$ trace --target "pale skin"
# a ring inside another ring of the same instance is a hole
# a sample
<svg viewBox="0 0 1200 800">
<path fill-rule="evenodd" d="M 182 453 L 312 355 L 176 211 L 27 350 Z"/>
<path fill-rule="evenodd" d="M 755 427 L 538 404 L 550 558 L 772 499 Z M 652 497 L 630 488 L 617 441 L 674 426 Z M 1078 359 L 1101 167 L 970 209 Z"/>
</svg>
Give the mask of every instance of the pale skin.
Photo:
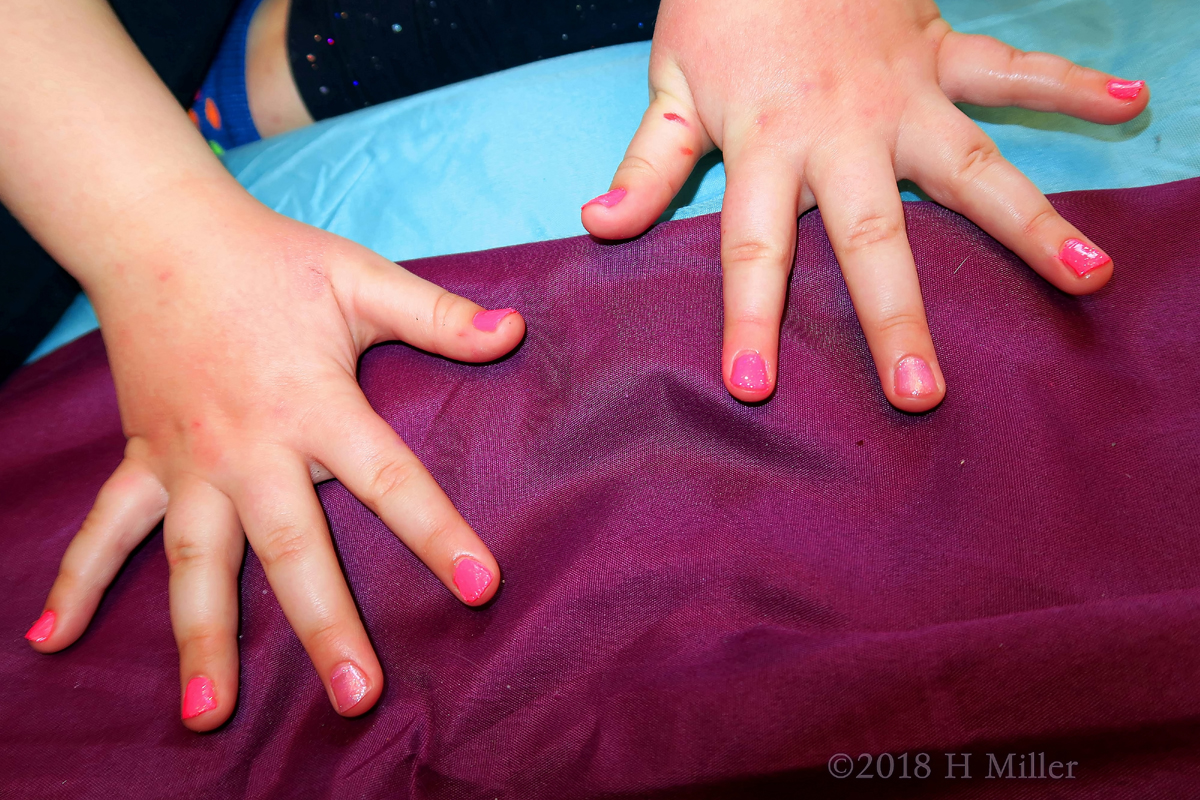
<svg viewBox="0 0 1200 800">
<path fill-rule="evenodd" d="M 1064 241 L 1089 239 L 1055 212 L 1041 192 L 1000 154 L 985 134 L 952 103 L 959 102 L 1061 112 L 1100 123 L 1121 123 L 1138 115 L 1150 100 L 1145 88 L 1133 99 L 1114 98 L 1105 87 L 1113 77 L 1044 53 L 1023 53 L 991 38 L 954 33 L 930 0 L 762 0 L 733 3 L 722 0 L 664 0 L 659 9 L 650 64 L 651 103 L 610 186 L 628 193 L 612 206 L 591 202 L 581 212 L 585 227 L 600 238 L 621 239 L 642 233 L 660 216 L 703 154 L 720 147 L 728 176 L 722 216 L 722 262 L 724 274 L 724 341 L 721 372 L 729 392 L 743 401 L 764 401 L 774 390 L 779 369 L 778 342 L 788 277 L 795 252 L 797 216 L 818 204 L 889 402 L 905 412 L 927 411 L 942 401 L 946 387 L 927 324 L 914 262 L 907 240 L 897 179 L 912 179 L 936 201 L 967 216 L 1065 293 L 1086 294 L 1100 289 L 1112 275 L 1112 261 L 1080 277 L 1058 257 Z M 911 355 L 926 361 L 936 383 L 918 396 L 897 391 L 897 364 Z M 762 386 L 750 390 L 733 381 L 734 358 L 747 351 L 761 353 L 766 375 Z"/>
<path fill-rule="evenodd" d="M 58 616 L 51 634 L 32 645 L 41 652 L 59 651 L 79 638 L 127 554 L 164 517 L 172 622 L 180 650 L 180 692 L 198 675 L 215 685 L 214 707 L 183 721 L 195 731 L 211 730 L 227 720 L 237 699 L 237 572 L 248 540 L 337 709 L 331 674 L 351 662 L 365 675 L 366 693 L 342 714 L 366 712 L 380 697 L 384 677 L 338 565 L 312 483 L 335 476 L 378 515 L 461 601 L 452 573 L 462 558 L 471 557 L 497 577 L 472 604 L 487 603 L 500 583 L 498 563 L 402 441 L 370 408 L 355 381 L 356 358 L 371 343 L 396 339 L 456 360 L 487 362 L 513 349 L 525 332 L 520 314 L 509 314 L 489 333 L 471 324 L 480 308 L 345 240 L 280 216 L 255 201 L 226 173 L 101 0 L 0 0 L 11 27 L 0 84 L 0 198 L 85 288 L 97 309 L 115 378 L 128 448 L 66 554 L 45 606 Z M 651 63 L 652 103 L 612 184 L 629 192 L 619 205 L 584 207 L 584 225 L 607 239 L 636 235 L 657 219 L 704 151 L 721 147 L 729 174 L 722 229 L 726 300 L 723 375 L 733 396 L 762 401 L 775 387 L 780 319 L 799 213 L 819 202 L 889 401 L 907 411 L 931 409 L 945 393 L 900 215 L 896 177 L 913 178 L 938 201 L 969 216 L 1062 290 L 1086 294 L 1109 280 L 1111 263 L 1080 278 L 1056 258 L 1063 239 L 1084 236 L 1055 214 L 1035 187 L 1003 160 L 951 100 L 1057 110 L 1108 124 L 1128 120 L 1144 109 L 1149 93 L 1121 102 L 1105 93 L 1106 76 L 1042 54 L 1018 54 L 1000 43 L 952 34 L 931 3 L 905 0 L 879 2 L 668 0 L 661 8 Z M 311 123 L 288 72 L 285 42 L 287 0 L 266 0 L 251 23 L 247 60 L 248 97 L 259 132 L 269 135 Z M 895 394 L 896 359 L 913 353 L 927 360 L 936 375 L 936 392 L 917 398 Z M 770 386 L 749 392 L 730 381 L 733 358 L 747 348 L 763 354 Z"/>
<path fill-rule="evenodd" d="M 180 652 L 180 687 L 201 676 L 212 684 L 215 706 L 183 721 L 195 731 L 211 730 L 226 721 L 237 699 L 237 576 L 246 539 L 258 555 L 274 592 L 340 713 L 359 715 L 377 702 L 384 676 L 338 564 L 312 482 L 335 476 L 382 519 L 460 600 L 466 601 L 452 579 L 456 563 L 471 557 L 495 578 L 470 604 L 486 604 L 499 586 L 499 565 L 432 478 L 389 426 L 373 412 L 354 379 L 358 354 L 377 341 L 396 340 L 457 360 L 485 363 L 511 351 L 525 334 L 520 314 L 508 314 L 491 333 L 472 325 L 480 306 L 455 296 L 349 241 L 280 216 L 255 201 L 227 173 L 133 45 L 103 0 L 5 0 L 0 7 L 16 25 L 0 83 L 0 197 L 49 251 L 81 281 L 101 320 L 128 443 L 124 460 L 105 485 L 65 555 L 44 607 L 57 615 L 51 634 L 31 645 L 44 653 L 59 651 L 79 638 L 128 553 L 163 517 L 172 624 Z M 331 677 L 348 662 L 363 676 L 366 691 L 350 707 L 339 707 Z"/>
</svg>

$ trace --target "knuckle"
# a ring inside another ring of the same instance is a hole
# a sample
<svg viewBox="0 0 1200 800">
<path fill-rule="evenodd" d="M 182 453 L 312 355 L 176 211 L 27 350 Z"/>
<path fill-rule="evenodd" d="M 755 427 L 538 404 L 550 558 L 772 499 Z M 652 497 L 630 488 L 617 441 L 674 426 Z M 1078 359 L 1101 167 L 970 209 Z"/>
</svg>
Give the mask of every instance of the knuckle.
<svg viewBox="0 0 1200 800">
<path fill-rule="evenodd" d="M 851 220 L 844 234 L 844 250 L 848 253 L 860 252 L 882 243 L 892 241 L 903 236 L 904 230 L 903 216 L 876 212 L 867 212 Z"/>
<path fill-rule="evenodd" d="M 179 567 L 202 566 L 213 561 L 213 551 L 206 543 L 187 536 L 181 537 L 170 537 L 170 541 L 165 543 L 165 551 L 169 569 L 173 575 Z"/>
<path fill-rule="evenodd" d="M 325 652 L 340 650 L 339 645 L 344 637 L 343 626 L 334 620 L 322 619 L 312 629 L 305 632 L 305 646 L 311 652 Z"/>
<path fill-rule="evenodd" d="M 923 314 L 912 311 L 890 311 L 880 318 L 876 326 L 878 333 L 889 338 L 905 338 L 928 337 L 929 333 L 927 322 Z"/>
<path fill-rule="evenodd" d="M 296 525 L 284 523 L 268 530 L 262 538 L 260 547 L 255 549 L 260 560 L 267 569 L 301 560 L 307 551 L 308 539 L 305 531 Z"/>
<path fill-rule="evenodd" d="M 391 460 L 384 463 L 376 469 L 370 477 L 367 489 L 368 497 L 363 499 L 369 500 L 372 505 L 378 505 L 388 500 L 403 495 L 412 484 L 418 473 L 416 466 L 412 462 L 405 460 Z"/>
<path fill-rule="evenodd" d="M 761 266 L 790 269 L 793 255 L 792 248 L 783 246 L 779 243 L 760 239 L 749 239 L 741 240 L 723 236 L 722 253 L 722 262 L 726 268 L 753 267 Z"/>
<path fill-rule="evenodd" d="M 435 332 L 451 326 L 455 319 L 457 309 L 464 302 L 462 298 L 448 291 L 441 291 L 434 302 L 431 319 Z"/>
<path fill-rule="evenodd" d="M 973 139 L 960 154 L 951 171 L 951 178 L 957 185 L 961 186 L 973 183 L 989 170 L 994 168 L 1002 162 L 1002 158 L 996 145 L 989 138 Z"/>
<path fill-rule="evenodd" d="M 1037 238 L 1046 228 L 1054 223 L 1059 217 L 1058 213 L 1051 207 L 1047 206 L 1039 211 L 1023 220 L 1021 224 L 1021 230 L 1024 237 L 1032 239 Z"/>
<path fill-rule="evenodd" d="M 1085 86 L 1090 82 L 1088 70 L 1073 62 L 1062 59 L 1063 67 L 1061 81 L 1064 86 Z"/>
<path fill-rule="evenodd" d="M 209 664 L 220 659 L 227 651 L 234 634 L 229 628 L 220 625 L 213 621 L 198 622 L 181 632 L 178 643 L 179 649 L 185 653 L 188 660 L 196 660 L 204 664 Z"/>
<path fill-rule="evenodd" d="M 431 555 L 444 548 L 447 542 L 452 542 L 456 527 L 447 521 L 436 521 L 431 523 L 425 531 L 420 548 L 420 555 L 423 561 Z"/>
<path fill-rule="evenodd" d="M 618 172 L 626 172 L 630 171 L 645 175 L 657 182 L 671 185 L 671 181 L 662 172 L 655 163 L 641 156 L 627 154 L 618 167 Z"/>
</svg>

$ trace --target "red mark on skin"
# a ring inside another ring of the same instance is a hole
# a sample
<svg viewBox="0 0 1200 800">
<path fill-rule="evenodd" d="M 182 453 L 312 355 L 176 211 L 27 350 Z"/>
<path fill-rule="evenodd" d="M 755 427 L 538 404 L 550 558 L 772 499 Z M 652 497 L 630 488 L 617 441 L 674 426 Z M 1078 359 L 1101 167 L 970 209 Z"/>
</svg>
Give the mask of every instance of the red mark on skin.
<svg viewBox="0 0 1200 800">
<path fill-rule="evenodd" d="M 172 276 L 171 270 L 163 270 L 157 276 L 159 281 L 164 282 L 168 281 Z"/>
<path fill-rule="evenodd" d="M 680 147 L 680 153 L 685 156 L 690 156 L 694 154 L 694 152 L 691 148 L 685 147 Z"/>
<path fill-rule="evenodd" d="M 667 113 L 663 115 L 664 119 L 684 125 L 686 127 L 688 127 L 688 122 L 682 117 L 674 113 Z"/>
</svg>

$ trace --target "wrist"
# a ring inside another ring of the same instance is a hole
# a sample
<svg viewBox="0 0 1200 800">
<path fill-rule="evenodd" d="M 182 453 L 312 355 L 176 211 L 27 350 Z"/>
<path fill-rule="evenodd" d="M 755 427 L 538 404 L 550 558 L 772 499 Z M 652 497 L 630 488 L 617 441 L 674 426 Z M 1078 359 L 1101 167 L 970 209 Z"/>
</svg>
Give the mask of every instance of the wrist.
<svg viewBox="0 0 1200 800">
<path fill-rule="evenodd" d="M 169 278 L 194 269 L 213 270 L 220 262 L 221 242 L 235 231 L 260 224 L 260 218 L 274 215 L 233 180 L 200 180 L 180 178 L 140 195 L 135 202 L 127 203 L 114 213 L 107 227 L 97 235 L 91 246 L 82 249 L 62 264 L 80 283 L 98 309 L 124 304 L 126 300 L 167 283 Z M 115 297 L 123 298 L 118 305 L 110 301 Z"/>
</svg>

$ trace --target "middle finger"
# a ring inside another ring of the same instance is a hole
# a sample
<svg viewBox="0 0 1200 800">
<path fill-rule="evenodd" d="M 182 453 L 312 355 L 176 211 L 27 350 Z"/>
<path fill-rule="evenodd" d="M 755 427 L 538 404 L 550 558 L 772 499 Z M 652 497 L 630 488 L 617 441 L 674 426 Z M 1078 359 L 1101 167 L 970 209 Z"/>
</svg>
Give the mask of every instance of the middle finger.
<svg viewBox="0 0 1200 800">
<path fill-rule="evenodd" d="M 272 454 L 249 466 L 248 474 L 271 478 L 256 478 L 242 483 L 233 497 L 249 542 L 260 559 L 269 582 L 285 614 L 315 666 L 338 713 L 349 716 L 365 713 L 380 697 L 383 681 L 382 671 L 338 563 L 326 522 L 311 482 L 311 475 L 304 461 L 292 452 Z"/>
</svg>

